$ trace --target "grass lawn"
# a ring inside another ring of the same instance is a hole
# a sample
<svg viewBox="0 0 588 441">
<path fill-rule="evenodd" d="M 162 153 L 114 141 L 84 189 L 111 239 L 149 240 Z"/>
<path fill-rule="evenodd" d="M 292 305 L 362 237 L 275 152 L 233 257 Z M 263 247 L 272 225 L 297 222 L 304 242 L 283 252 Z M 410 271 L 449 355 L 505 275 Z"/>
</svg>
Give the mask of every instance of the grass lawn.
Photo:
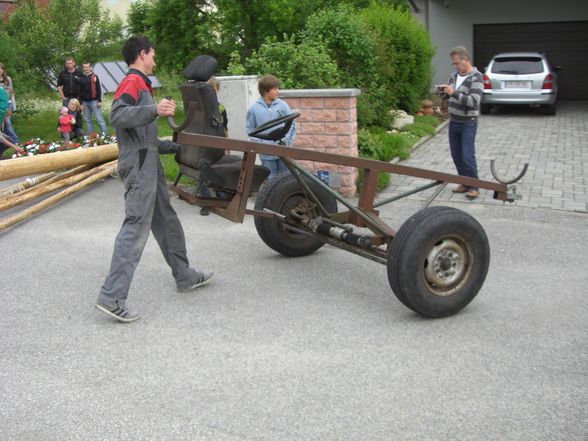
<svg viewBox="0 0 588 441">
<path fill-rule="evenodd" d="M 44 98 L 42 108 L 52 107 L 52 101 L 55 101 L 55 110 L 45 110 L 32 114 L 23 115 L 17 111 L 12 118 L 13 125 L 22 143 L 34 138 L 40 138 L 49 142 L 61 140 L 61 137 L 57 129 L 57 119 L 58 115 L 59 101 Z M 178 124 L 182 122 L 184 117 L 184 113 L 179 95 L 179 91 L 175 92 L 168 89 L 156 89 L 154 96 L 157 102 L 165 96 L 171 95 L 180 104 L 174 118 Z M 165 171 L 166 177 L 170 181 L 174 179 L 178 171 L 178 167 L 173 155 L 161 155 L 161 160 Z M 158 135 L 161 137 L 171 136 L 173 132 L 164 117 L 157 120 L 158 130 Z M 108 111 L 112 97 L 105 97 L 105 103 L 107 103 L 107 107 L 104 113 L 105 118 L 108 124 Z M 14 152 L 10 149 L 4 152 L 4 157 L 9 158 Z M 182 182 L 187 184 L 191 181 L 183 177 Z M 114 133 L 113 129 L 110 133 Z"/>
</svg>

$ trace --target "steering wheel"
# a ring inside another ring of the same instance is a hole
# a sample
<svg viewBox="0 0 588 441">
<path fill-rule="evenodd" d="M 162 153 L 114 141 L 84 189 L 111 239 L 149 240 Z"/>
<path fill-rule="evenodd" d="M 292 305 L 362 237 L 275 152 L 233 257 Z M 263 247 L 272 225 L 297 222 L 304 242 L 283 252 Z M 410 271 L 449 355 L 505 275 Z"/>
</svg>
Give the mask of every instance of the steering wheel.
<svg viewBox="0 0 588 441">
<path fill-rule="evenodd" d="M 248 133 L 248 136 L 255 137 L 262 139 L 273 140 L 278 140 L 282 138 L 289 131 L 292 124 L 294 120 L 300 116 L 300 113 L 293 113 L 288 115 L 271 120 L 259 126 L 252 131 Z M 262 134 L 260 133 L 275 127 L 285 123 L 285 127 L 273 131 L 267 134 Z"/>
</svg>

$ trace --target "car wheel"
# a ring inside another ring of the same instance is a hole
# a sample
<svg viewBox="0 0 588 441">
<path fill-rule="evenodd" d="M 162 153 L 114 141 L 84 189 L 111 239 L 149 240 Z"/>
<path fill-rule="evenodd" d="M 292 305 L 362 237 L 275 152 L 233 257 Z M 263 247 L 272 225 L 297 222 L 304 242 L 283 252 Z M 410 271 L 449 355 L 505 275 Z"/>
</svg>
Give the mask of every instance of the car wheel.
<svg viewBox="0 0 588 441">
<path fill-rule="evenodd" d="M 544 113 L 547 115 L 555 115 L 556 113 L 556 105 L 555 103 L 553 104 L 545 105 L 544 108 Z"/>
<path fill-rule="evenodd" d="M 491 112 L 492 106 L 489 104 L 481 104 L 481 108 L 480 110 L 481 114 L 486 115 L 490 114 Z"/>
</svg>

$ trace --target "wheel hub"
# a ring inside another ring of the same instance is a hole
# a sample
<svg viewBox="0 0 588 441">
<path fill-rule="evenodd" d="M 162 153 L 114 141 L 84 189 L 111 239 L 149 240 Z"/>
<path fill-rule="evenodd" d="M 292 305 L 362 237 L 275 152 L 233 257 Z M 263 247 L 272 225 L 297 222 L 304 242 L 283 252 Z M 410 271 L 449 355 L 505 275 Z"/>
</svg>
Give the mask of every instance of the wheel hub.
<svg viewBox="0 0 588 441">
<path fill-rule="evenodd" d="M 446 239 L 437 243 L 429 252 L 425 261 L 424 275 L 426 280 L 437 295 L 450 295 L 452 292 L 446 292 L 460 284 L 466 275 L 468 264 L 468 253 L 464 246 L 452 239 Z"/>
</svg>

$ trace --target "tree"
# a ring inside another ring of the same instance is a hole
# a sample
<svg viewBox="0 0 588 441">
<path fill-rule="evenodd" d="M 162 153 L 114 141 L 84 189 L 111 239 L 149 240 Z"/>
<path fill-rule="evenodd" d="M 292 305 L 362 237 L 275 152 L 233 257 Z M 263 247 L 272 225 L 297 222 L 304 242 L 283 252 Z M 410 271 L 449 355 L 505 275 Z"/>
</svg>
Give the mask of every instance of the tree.
<svg viewBox="0 0 588 441">
<path fill-rule="evenodd" d="M 306 42 L 296 43 L 295 38 L 292 36 L 280 42 L 275 39 L 268 38 L 258 51 L 254 51 L 252 55 L 247 61 L 245 67 L 246 71 L 262 74 L 271 74 L 276 76 L 280 79 L 282 87 L 287 88 L 331 88 L 340 86 L 340 77 L 337 65 L 331 58 L 326 47 L 320 42 Z"/>
<path fill-rule="evenodd" d="M 95 61 L 114 57 L 119 58 L 122 39 L 123 21 L 118 17 L 112 17 L 101 6 L 99 0 L 51 0 L 46 8 L 39 8 L 34 0 L 20 0 L 15 11 L 10 17 L 5 30 L 18 56 L 19 84 L 39 85 L 46 84 L 48 72 L 56 73 L 62 68 L 65 56 L 74 56 L 78 61 L 85 60 Z"/>
<path fill-rule="evenodd" d="M 201 53 L 215 53 L 210 48 L 214 47 L 216 39 L 209 19 L 211 12 L 211 5 L 205 0 L 164 0 L 155 2 L 147 14 L 147 22 L 149 26 L 148 36 L 152 39 L 156 47 L 158 64 L 165 69 L 178 72 L 182 70 L 192 58 Z"/>
</svg>

